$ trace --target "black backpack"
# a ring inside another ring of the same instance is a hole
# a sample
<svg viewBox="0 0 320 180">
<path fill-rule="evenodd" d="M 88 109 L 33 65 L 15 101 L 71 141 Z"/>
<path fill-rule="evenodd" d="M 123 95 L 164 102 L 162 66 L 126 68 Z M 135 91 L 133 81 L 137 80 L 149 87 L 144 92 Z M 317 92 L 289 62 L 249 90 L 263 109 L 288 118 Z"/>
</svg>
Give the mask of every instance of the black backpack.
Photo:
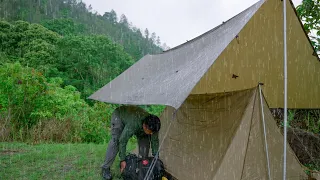
<svg viewBox="0 0 320 180">
<path fill-rule="evenodd" d="M 123 172 L 122 174 L 123 180 L 144 180 L 148 170 L 150 167 L 153 160 L 153 157 L 146 158 L 144 159 L 140 158 L 133 154 L 129 154 L 131 155 L 126 156 L 125 160 L 126 162 L 126 167 Z M 149 177 L 148 180 L 161 180 L 165 173 L 163 162 L 159 159 L 157 159 L 155 163 L 155 165 L 152 172 L 151 172 Z"/>
</svg>

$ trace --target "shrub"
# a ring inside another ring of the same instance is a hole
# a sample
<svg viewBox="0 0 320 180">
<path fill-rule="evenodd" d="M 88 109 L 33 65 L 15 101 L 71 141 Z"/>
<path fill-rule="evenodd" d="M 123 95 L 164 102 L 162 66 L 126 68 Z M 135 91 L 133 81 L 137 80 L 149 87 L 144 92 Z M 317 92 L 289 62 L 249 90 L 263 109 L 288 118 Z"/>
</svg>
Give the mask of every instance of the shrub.
<svg viewBox="0 0 320 180">
<path fill-rule="evenodd" d="M 108 121 L 115 106 L 102 103 L 96 103 L 92 108 L 81 98 L 81 94 L 72 86 L 61 87 L 63 80 L 60 78 L 52 78 L 48 81 L 41 73 L 31 68 L 21 66 L 18 62 L 14 64 L 6 64 L 0 68 L 0 81 L 4 83 L 0 83 L 0 118 L 3 123 L 0 130 L 1 139 L 19 140 L 24 141 L 28 139 L 35 142 L 44 141 L 67 142 L 90 142 L 101 143 L 107 141 L 109 136 Z"/>
</svg>

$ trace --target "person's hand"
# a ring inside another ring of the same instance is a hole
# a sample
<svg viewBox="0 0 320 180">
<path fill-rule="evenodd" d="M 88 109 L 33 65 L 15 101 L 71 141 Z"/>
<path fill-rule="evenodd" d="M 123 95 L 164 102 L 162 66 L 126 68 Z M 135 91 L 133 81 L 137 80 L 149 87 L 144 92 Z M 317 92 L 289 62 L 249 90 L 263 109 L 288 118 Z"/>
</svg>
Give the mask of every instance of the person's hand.
<svg viewBox="0 0 320 180">
<path fill-rule="evenodd" d="M 124 161 L 123 160 L 120 164 L 120 172 L 122 173 L 126 166 L 126 162 Z"/>
</svg>

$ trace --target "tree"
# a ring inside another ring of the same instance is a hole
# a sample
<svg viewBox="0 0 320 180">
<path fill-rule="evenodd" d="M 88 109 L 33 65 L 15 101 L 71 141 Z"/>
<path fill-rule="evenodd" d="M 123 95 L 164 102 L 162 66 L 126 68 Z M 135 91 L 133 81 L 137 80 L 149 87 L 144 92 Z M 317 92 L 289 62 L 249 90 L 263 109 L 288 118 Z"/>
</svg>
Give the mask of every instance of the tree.
<svg viewBox="0 0 320 180">
<path fill-rule="evenodd" d="M 66 19 L 62 18 L 60 19 L 56 19 L 43 21 L 42 24 L 45 27 L 52 31 L 56 32 L 61 35 L 65 36 L 66 35 L 76 35 L 85 33 L 86 29 L 84 25 L 82 24 L 75 23 L 72 19 Z"/>
<path fill-rule="evenodd" d="M 7 39 L 3 43 L 2 48 L 2 52 L 9 56 L 14 57 L 18 60 L 24 65 L 35 67 L 40 65 L 44 65 L 52 62 L 52 59 L 55 55 L 55 45 L 60 37 L 59 35 L 49 30 L 38 24 L 30 24 L 26 22 L 22 21 L 17 21 L 13 24 L 9 24 L 5 22 L 1 22 L 0 24 L 3 35 L 2 37 Z"/>
<path fill-rule="evenodd" d="M 127 27 L 128 27 L 129 24 L 128 21 L 127 17 L 123 14 L 122 14 L 120 18 L 120 19 L 119 23 Z"/>
<path fill-rule="evenodd" d="M 298 14 L 304 25 L 304 27 L 308 34 L 311 40 L 313 45 L 315 48 L 319 53 L 320 55 L 320 0 L 303 0 L 301 5 L 297 6 L 297 10 Z"/>
<path fill-rule="evenodd" d="M 158 46 L 162 46 L 161 45 L 160 37 L 158 36 L 156 41 L 156 45 Z"/>
<path fill-rule="evenodd" d="M 114 10 L 107 12 L 102 16 L 91 10 L 89 4 L 88 6 L 80 0 L 2 0 L 0 4 L 0 9 L 4 9 L 0 13 L 0 19 L 11 21 L 20 20 L 27 21 L 30 23 L 40 23 L 49 29 L 63 36 L 76 35 L 82 35 L 95 34 L 108 36 L 113 41 L 122 45 L 125 52 L 131 55 L 136 61 L 146 54 L 151 54 L 155 52 L 159 52 L 160 48 L 156 45 L 156 41 L 150 41 L 151 33 L 142 31 L 138 32 L 136 28 L 129 22 L 127 16 L 122 16 L 120 19 L 121 25 L 116 13 Z M 18 51 L 18 49 L 12 48 Z M 9 42 L 13 40 L 12 38 Z"/>
<path fill-rule="evenodd" d="M 132 58 L 122 50 L 123 49 L 105 36 L 93 36 L 68 36 L 61 39 L 58 43 L 58 52 L 59 56 L 57 60 L 58 64 L 58 70 L 64 73 L 66 77 L 65 79 L 67 84 L 76 87 L 81 93 L 82 91 L 84 97 L 87 97 L 100 87 L 101 87 L 114 78 L 133 64 Z"/>
<path fill-rule="evenodd" d="M 93 9 L 91 3 L 88 8 L 89 13 L 90 12 L 93 12 Z"/>
<path fill-rule="evenodd" d="M 145 32 L 145 37 L 148 41 L 149 37 L 149 31 L 146 27 Z"/>
<path fill-rule="evenodd" d="M 117 19 L 117 14 L 116 13 L 113 9 L 109 12 L 104 12 L 106 13 L 102 16 L 109 20 L 112 24 L 116 24 L 118 20 Z"/>
<path fill-rule="evenodd" d="M 155 44 L 156 42 L 156 33 L 153 32 L 151 35 L 151 39 L 150 37 L 151 42 Z"/>
<path fill-rule="evenodd" d="M 140 38 L 141 36 L 142 38 L 142 34 L 140 28 L 138 28 L 136 32 Z"/>
</svg>

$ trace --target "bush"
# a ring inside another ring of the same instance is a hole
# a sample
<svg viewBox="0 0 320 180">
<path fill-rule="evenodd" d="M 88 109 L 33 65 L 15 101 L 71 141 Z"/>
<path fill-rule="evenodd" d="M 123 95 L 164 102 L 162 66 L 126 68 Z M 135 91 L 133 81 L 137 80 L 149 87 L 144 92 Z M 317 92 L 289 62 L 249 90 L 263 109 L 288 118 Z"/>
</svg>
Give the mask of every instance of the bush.
<svg viewBox="0 0 320 180">
<path fill-rule="evenodd" d="M 83 142 L 87 142 L 104 143 L 110 140 L 110 123 L 111 115 L 113 111 L 117 106 L 115 105 L 107 104 L 99 102 L 98 102 L 93 105 L 93 106 L 88 113 L 88 119 L 86 120 L 81 121 L 81 131 L 79 135 L 81 138 Z"/>
<path fill-rule="evenodd" d="M 102 103 L 96 103 L 92 108 L 81 98 L 81 94 L 72 86 L 61 87 L 63 80 L 60 78 L 52 78 L 48 81 L 41 73 L 31 68 L 21 66 L 18 62 L 14 64 L 6 64 L 0 68 L 0 81 L 3 82 L 0 86 L 0 121 L 4 123 L 0 128 L 0 135 L 1 139 L 5 140 L 9 139 L 22 141 L 29 140 L 36 142 L 43 141 L 66 142 L 90 142 L 101 143 L 107 141 L 109 136 L 108 121 L 115 106 Z"/>
<path fill-rule="evenodd" d="M 5 113 L 9 121 L 19 128 L 24 127 L 30 127 L 36 123 L 36 119 L 32 118 L 31 115 L 33 113 L 36 101 L 35 100 L 45 94 L 47 87 L 46 80 L 41 73 L 34 70 L 30 68 L 24 68 L 18 63 L 13 64 L 6 64 L 0 67 L 0 108 L 0 112 L 3 116 Z"/>
<path fill-rule="evenodd" d="M 298 128 L 303 129 L 316 134 L 320 134 L 320 109 L 288 109 L 288 126 L 294 128 Z M 283 109 L 271 109 L 271 111 L 274 117 L 277 122 L 278 126 L 283 127 L 284 111 Z"/>
</svg>

